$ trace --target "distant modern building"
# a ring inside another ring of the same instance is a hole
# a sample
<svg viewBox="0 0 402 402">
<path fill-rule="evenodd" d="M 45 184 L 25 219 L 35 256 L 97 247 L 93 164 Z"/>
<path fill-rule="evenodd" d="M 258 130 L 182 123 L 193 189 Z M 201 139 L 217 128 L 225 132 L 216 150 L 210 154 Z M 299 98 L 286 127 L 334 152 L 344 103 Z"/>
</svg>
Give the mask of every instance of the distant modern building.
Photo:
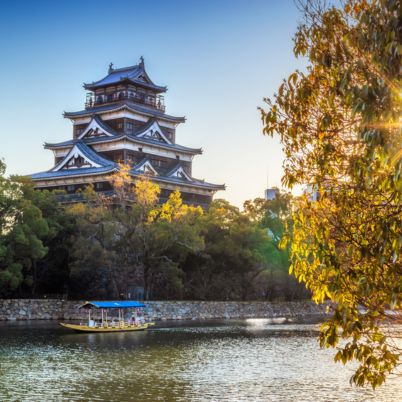
<svg viewBox="0 0 402 402">
<path fill-rule="evenodd" d="M 83 85 L 88 92 L 84 110 L 64 113 L 64 117 L 70 119 L 73 124 L 73 139 L 58 143 L 45 143 L 44 147 L 54 152 L 55 166 L 47 171 L 31 175 L 35 188 L 53 190 L 58 189 L 65 190 L 73 198 L 86 186 L 92 182 L 96 191 L 111 192 L 110 176 L 119 170 L 119 162 L 131 165 L 130 175 L 135 179 L 145 174 L 161 187 L 161 201 L 166 200 L 171 192 L 179 189 L 185 203 L 207 207 L 216 191 L 225 189 L 225 185 L 213 184 L 192 177 L 192 161 L 194 156 L 203 153 L 200 148 L 189 148 L 176 143 L 176 127 L 185 121 L 185 117 L 177 117 L 166 114 L 163 94 L 167 91 L 167 87 L 155 85 L 146 72 L 143 57 L 138 64 L 130 67 L 116 69 L 110 64 L 108 73 L 103 79 Z"/>
<path fill-rule="evenodd" d="M 265 200 L 272 200 L 276 198 L 276 197 L 279 193 L 279 189 L 275 187 L 273 188 L 267 188 L 265 191 Z"/>
</svg>

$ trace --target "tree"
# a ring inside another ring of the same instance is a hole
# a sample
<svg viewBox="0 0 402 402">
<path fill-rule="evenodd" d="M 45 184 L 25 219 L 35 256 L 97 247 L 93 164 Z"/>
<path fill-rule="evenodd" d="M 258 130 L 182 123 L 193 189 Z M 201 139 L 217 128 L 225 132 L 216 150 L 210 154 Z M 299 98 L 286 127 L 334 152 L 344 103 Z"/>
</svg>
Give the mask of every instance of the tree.
<svg viewBox="0 0 402 402">
<path fill-rule="evenodd" d="M 99 194 L 94 191 L 93 187 L 89 186 L 84 192 L 85 203 L 79 203 L 68 206 L 67 211 L 75 218 L 75 228 L 71 241 L 70 268 L 70 285 L 72 297 L 100 297 L 105 298 L 111 295 L 117 298 L 123 290 L 121 286 L 125 283 L 121 278 L 122 273 L 126 272 L 126 266 L 116 257 L 115 246 L 121 231 L 119 222 L 113 218 L 113 212 L 108 208 L 109 203 Z"/>
<path fill-rule="evenodd" d="M 25 197 L 24 193 L 27 188 L 27 184 L 20 181 L 16 178 L 8 178 L 4 177 L 5 171 L 5 164 L 0 160 L 0 274 L 0 294 L 3 296 L 10 296 L 22 286 L 31 287 L 33 282 L 32 268 L 38 260 L 46 255 L 47 250 L 42 240 L 49 234 L 49 227 L 40 210 L 31 199 Z"/>
<path fill-rule="evenodd" d="M 30 289 L 31 294 L 64 294 L 68 292 L 69 264 L 69 251 L 71 246 L 70 241 L 75 228 L 75 224 L 73 216 L 65 211 L 65 207 L 59 202 L 58 195 L 64 195 L 64 191 L 35 190 L 32 181 L 26 177 L 16 176 L 12 176 L 13 180 L 21 185 L 21 189 L 22 197 L 32 203 L 35 207 L 39 209 L 42 217 L 46 222 L 48 229 L 47 234 L 40 238 L 47 251 L 43 258 L 32 260 L 32 268 L 31 272 L 32 282 Z"/>
<path fill-rule="evenodd" d="M 323 346 L 340 348 L 334 358 L 344 363 L 354 359 L 360 363 L 351 380 L 358 385 L 370 384 L 375 387 L 383 383 L 387 375 L 393 371 L 400 361 L 401 351 L 385 333 L 382 324 L 399 317 L 402 305 L 402 263 L 401 259 L 402 233 L 402 187 L 401 82 L 401 26 L 399 17 L 400 5 L 399 1 L 353 0 L 347 1 L 343 8 L 324 7 L 322 3 L 308 0 L 302 6 L 306 20 L 298 29 L 294 41 L 294 55 L 306 57 L 309 62 L 306 73 L 295 71 L 283 82 L 273 100 L 266 99 L 269 109 L 262 112 L 265 135 L 279 133 L 285 154 L 283 183 L 290 187 L 299 184 L 307 184 L 319 193 L 318 201 L 312 202 L 307 195 L 297 203 L 293 216 L 293 229 L 288 236 L 293 274 L 311 290 L 314 300 L 321 303 L 326 297 L 335 303 L 333 316 L 321 328 L 320 342 Z"/>
<path fill-rule="evenodd" d="M 263 295 L 258 293 L 256 283 L 266 269 L 264 258 L 264 248 L 269 241 L 266 231 L 250 220 L 248 216 L 224 200 L 216 200 L 211 203 L 209 210 L 203 216 L 201 220 L 201 231 L 206 247 L 198 253 L 190 253 L 182 266 L 185 273 L 185 285 L 187 298 L 198 298 L 204 300 L 247 300 L 251 298 L 259 298 Z"/>
<path fill-rule="evenodd" d="M 173 192 L 163 205 L 158 204 L 160 190 L 158 185 L 144 177 L 135 181 L 128 173 L 129 169 L 124 166 L 110 179 L 114 189 L 114 196 L 106 197 L 94 192 L 92 188 L 88 188 L 85 193 L 86 202 L 70 207 L 70 212 L 77 216 L 78 228 L 77 236 L 74 240 L 72 272 L 76 290 L 81 294 L 86 287 L 105 294 L 117 296 L 128 293 L 129 286 L 134 284 L 144 288 L 145 298 L 169 297 L 180 294 L 182 285 L 179 264 L 188 252 L 204 247 L 196 222 L 202 211 L 199 207 L 193 207 L 183 204 L 179 191 Z M 86 284 L 82 288 L 79 284 Z"/>
<path fill-rule="evenodd" d="M 249 200 L 244 203 L 244 212 L 252 222 L 256 223 L 261 228 L 266 231 L 268 237 L 261 250 L 261 254 L 266 266 L 265 272 L 261 276 L 258 281 L 260 286 L 264 286 L 264 293 L 266 298 L 270 300 L 286 299 L 287 300 L 308 298 L 308 293 L 302 285 L 298 284 L 294 277 L 289 274 L 289 252 L 288 248 L 283 249 L 280 244 L 286 229 L 291 232 L 292 224 L 291 212 L 294 200 L 290 193 L 283 192 L 277 189 L 275 198 L 268 200 L 260 198 L 253 200 Z"/>
<path fill-rule="evenodd" d="M 3 235 L 7 234 L 12 229 L 15 224 L 16 220 L 17 208 L 17 201 L 21 198 L 21 193 L 18 184 L 5 177 L 6 166 L 2 159 L 0 159 L 0 227 L 1 231 L 0 234 Z"/>
<path fill-rule="evenodd" d="M 254 200 L 249 200 L 244 203 L 244 210 L 251 220 L 257 223 L 262 227 L 268 229 L 271 237 L 275 244 L 279 249 L 279 243 L 283 236 L 286 227 L 291 228 L 292 219 L 291 218 L 291 211 L 293 198 L 290 193 L 282 192 L 278 190 L 274 199 L 266 200 L 258 197 Z"/>
<path fill-rule="evenodd" d="M 136 183 L 135 189 L 135 198 L 141 212 L 135 235 L 138 242 L 138 250 L 143 272 L 143 278 L 145 298 L 152 296 L 167 298 L 172 295 L 181 296 L 182 282 L 180 264 L 190 252 L 196 252 L 203 248 L 204 244 L 200 234 L 198 219 L 203 213 L 201 208 L 183 204 L 179 190 L 172 193 L 164 204 L 158 205 L 159 187 L 145 178 Z"/>
</svg>

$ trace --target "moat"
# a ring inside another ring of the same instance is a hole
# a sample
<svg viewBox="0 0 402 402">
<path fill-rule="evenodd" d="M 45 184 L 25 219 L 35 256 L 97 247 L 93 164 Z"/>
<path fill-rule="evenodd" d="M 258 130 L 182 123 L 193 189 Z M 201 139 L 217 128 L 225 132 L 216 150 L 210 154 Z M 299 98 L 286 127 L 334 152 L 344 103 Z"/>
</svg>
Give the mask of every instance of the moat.
<svg viewBox="0 0 402 402">
<path fill-rule="evenodd" d="M 402 400 L 402 386 L 400 378 L 391 378 L 384 387 L 375 392 L 370 389 L 358 389 L 350 386 L 348 381 L 353 368 L 333 363 L 332 358 L 333 351 L 319 349 L 316 339 L 318 326 L 311 324 L 295 324 L 273 325 L 262 319 L 201 321 L 170 323 L 161 323 L 151 331 L 138 333 L 100 334 L 77 334 L 62 328 L 55 322 L 22 322 L 0 323 L 0 393 L 2 401 L 289 401 L 391 401 Z"/>
</svg>

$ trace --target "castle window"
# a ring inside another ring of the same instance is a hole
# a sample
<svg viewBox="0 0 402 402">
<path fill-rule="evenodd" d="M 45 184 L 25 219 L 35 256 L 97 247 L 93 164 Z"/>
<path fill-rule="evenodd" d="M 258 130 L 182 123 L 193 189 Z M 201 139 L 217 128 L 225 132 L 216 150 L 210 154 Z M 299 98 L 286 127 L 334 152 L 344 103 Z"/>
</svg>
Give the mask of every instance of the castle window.
<svg viewBox="0 0 402 402">
<path fill-rule="evenodd" d="M 143 148 L 141 147 L 139 148 L 138 149 L 139 152 L 143 152 Z"/>
<path fill-rule="evenodd" d="M 67 188 L 67 192 L 74 192 L 75 188 L 75 186 L 73 185 L 68 185 Z"/>
<path fill-rule="evenodd" d="M 165 161 L 157 159 L 152 159 L 152 162 L 154 166 L 163 167 L 165 163 Z"/>
<path fill-rule="evenodd" d="M 179 155 L 178 155 L 176 155 L 176 159 L 178 159 L 179 161 L 180 157 Z"/>
</svg>

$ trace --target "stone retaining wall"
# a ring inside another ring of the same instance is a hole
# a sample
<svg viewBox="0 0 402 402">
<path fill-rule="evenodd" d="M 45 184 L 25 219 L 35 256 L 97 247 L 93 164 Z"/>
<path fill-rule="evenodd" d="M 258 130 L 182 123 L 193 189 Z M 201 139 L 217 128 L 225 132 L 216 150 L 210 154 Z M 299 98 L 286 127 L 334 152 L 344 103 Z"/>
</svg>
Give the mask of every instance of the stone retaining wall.
<svg viewBox="0 0 402 402">
<path fill-rule="evenodd" d="M 191 301 L 148 301 L 144 310 L 145 315 L 152 320 L 183 320 L 245 318 L 285 318 L 291 321 L 316 320 L 322 319 L 326 314 L 326 305 L 317 305 L 309 301 L 287 302 L 213 302 Z M 0 299 L 0 321 L 9 320 L 79 320 L 83 318 L 83 312 L 77 309 L 83 301 L 70 301 L 43 299 Z"/>
</svg>

